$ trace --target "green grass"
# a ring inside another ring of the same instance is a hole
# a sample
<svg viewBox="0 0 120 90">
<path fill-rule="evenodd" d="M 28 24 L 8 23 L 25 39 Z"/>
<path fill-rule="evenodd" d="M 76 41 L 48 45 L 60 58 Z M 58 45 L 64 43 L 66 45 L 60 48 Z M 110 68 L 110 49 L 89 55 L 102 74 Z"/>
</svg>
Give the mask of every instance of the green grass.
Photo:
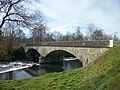
<svg viewBox="0 0 120 90">
<path fill-rule="evenodd" d="M 41 76 L 35 77 L 31 79 L 16 80 L 0 81 L 0 90 L 120 90 L 120 47 L 116 47 L 112 48 L 99 58 L 98 59 L 92 66 L 92 64 L 85 67 L 73 70 L 56 73 L 51 73 Z"/>
</svg>

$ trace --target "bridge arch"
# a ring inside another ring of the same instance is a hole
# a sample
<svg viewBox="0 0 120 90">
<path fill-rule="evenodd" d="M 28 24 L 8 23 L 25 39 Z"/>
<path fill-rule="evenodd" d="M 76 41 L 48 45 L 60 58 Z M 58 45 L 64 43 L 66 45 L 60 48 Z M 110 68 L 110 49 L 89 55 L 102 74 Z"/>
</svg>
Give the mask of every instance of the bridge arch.
<svg viewBox="0 0 120 90">
<path fill-rule="evenodd" d="M 55 46 L 28 46 L 26 47 L 26 51 L 27 51 L 32 48 L 36 50 L 40 53 L 41 56 L 46 57 L 50 57 L 47 55 L 54 55 L 51 53 L 56 53 L 54 52 L 58 53 L 55 51 L 63 51 L 67 52 L 71 54 L 80 60 L 83 64 L 83 66 L 85 66 L 90 63 L 95 61 L 98 57 L 108 50 L 108 48 L 97 48 L 93 47 L 95 48 L 91 47 L 67 47 L 57 46 L 59 47 Z M 51 58 L 50 62 L 52 60 Z M 40 60 L 43 61 L 45 60 Z M 60 55 L 62 55 L 61 53 Z"/>
<path fill-rule="evenodd" d="M 45 61 L 48 63 L 57 63 L 55 64 L 60 63 L 62 63 L 62 65 L 64 60 L 62 59 L 69 58 L 76 58 L 75 61 L 77 61 L 80 66 L 83 66 L 82 61 L 79 60 L 76 56 L 69 52 L 64 50 L 56 50 L 49 52 L 45 57 Z"/>
<path fill-rule="evenodd" d="M 31 48 L 32 49 L 28 49 L 27 53 L 26 51 L 26 56 L 28 60 L 36 62 L 39 62 L 39 57 L 41 56 L 39 52 L 35 49 Z"/>
</svg>

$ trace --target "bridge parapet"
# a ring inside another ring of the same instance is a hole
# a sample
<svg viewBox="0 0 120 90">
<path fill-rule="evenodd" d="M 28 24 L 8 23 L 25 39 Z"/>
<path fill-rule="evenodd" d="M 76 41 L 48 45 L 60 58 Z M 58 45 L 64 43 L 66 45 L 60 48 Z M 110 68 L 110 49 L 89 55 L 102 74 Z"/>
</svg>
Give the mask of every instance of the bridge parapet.
<svg viewBox="0 0 120 90">
<path fill-rule="evenodd" d="M 113 47 L 112 43 L 113 44 L 112 42 L 114 41 L 106 40 L 101 40 L 99 41 L 61 41 L 47 42 L 41 42 L 37 43 L 27 44 L 27 46 L 54 46 L 54 47 L 56 46 L 59 47 L 57 46 L 62 47 Z"/>
</svg>

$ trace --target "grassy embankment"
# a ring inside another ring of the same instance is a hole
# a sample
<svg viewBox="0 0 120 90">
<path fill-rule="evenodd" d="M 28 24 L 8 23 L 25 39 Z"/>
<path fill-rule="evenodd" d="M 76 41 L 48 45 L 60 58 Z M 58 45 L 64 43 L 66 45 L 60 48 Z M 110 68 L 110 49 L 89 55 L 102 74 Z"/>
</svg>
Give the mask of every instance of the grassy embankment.
<svg viewBox="0 0 120 90">
<path fill-rule="evenodd" d="M 120 47 L 116 47 L 112 48 L 99 58 L 95 64 L 94 65 L 90 65 L 86 67 L 73 70 L 69 71 L 66 71 L 58 73 L 51 73 L 41 76 L 30 79 L 25 79 L 17 81 L 16 80 L 8 81 L 0 81 L 0 90 L 120 90 Z"/>
</svg>

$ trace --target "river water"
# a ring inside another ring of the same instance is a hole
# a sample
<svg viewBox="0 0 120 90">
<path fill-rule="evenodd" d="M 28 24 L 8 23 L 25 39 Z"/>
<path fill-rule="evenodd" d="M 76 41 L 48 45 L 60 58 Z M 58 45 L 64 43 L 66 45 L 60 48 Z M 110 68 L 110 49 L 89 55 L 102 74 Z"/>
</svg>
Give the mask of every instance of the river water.
<svg viewBox="0 0 120 90">
<path fill-rule="evenodd" d="M 0 80 L 17 80 L 27 78 L 31 78 L 37 76 L 43 75 L 47 73 L 55 72 L 59 72 L 67 70 L 75 69 L 76 68 L 81 67 L 81 63 L 79 63 L 79 60 L 75 60 L 73 61 L 69 61 L 63 62 L 63 65 L 56 65 L 46 64 L 42 64 L 39 66 L 35 66 L 30 68 L 19 70 L 14 71 L 1 74 L 0 75 Z"/>
</svg>

